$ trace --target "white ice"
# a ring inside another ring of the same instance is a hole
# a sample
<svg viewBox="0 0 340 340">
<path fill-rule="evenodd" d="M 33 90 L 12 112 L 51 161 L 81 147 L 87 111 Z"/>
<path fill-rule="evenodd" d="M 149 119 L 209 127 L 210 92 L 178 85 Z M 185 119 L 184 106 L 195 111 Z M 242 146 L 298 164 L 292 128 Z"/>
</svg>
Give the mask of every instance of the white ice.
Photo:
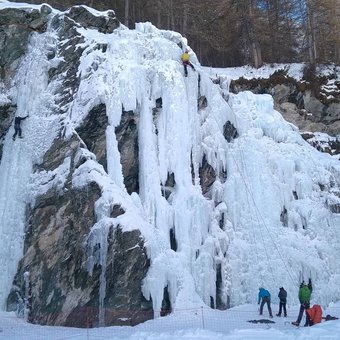
<svg viewBox="0 0 340 340">
<path fill-rule="evenodd" d="M 72 184 L 76 187 L 83 187 L 94 181 L 101 187 L 102 196 L 95 204 L 96 220 L 88 239 L 89 256 L 88 269 L 98 262 L 104 270 L 107 256 L 106 236 L 109 229 L 119 225 L 125 230 L 140 229 L 152 264 L 142 285 L 143 294 L 152 300 L 156 316 L 161 308 L 164 288 L 168 287 L 172 309 L 178 310 L 216 303 L 216 287 L 217 267 L 221 270 L 221 300 L 234 306 L 255 302 L 260 284 L 270 290 L 275 304 L 278 287 L 285 286 L 292 304 L 297 304 L 297 288 L 300 280 L 312 277 L 314 285 L 313 301 L 325 305 L 339 300 L 340 216 L 330 211 L 329 205 L 335 202 L 339 191 L 340 166 L 338 161 L 314 149 L 301 138 L 296 127 L 286 122 L 273 108 L 273 99 L 268 95 L 255 95 L 247 91 L 237 95 L 229 94 L 227 85 L 223 90 L 228 102 L 223 98 L 221 89 L 212 83 L 207 72 L 200 67 L 194 52 L 190 51 L 196 71 L 189 70 L 189 77 L 184 77 L 180 57 L 185 40 L 178 33 L 159 30 L 149 23 L 139 23 L 133 31 L 122 26 L 111 34 L 103 34 L 91 29 L 77 29 L 85 39 L 78 74 L 81 81 L 74 100 L 63 117 L 68 138 L 80 124 L 93 107 L 101 103 L 106 105 L 109 124 L 106 131 L 108 171 L 104 170 L 88 150 L 79 150 L 78 158 L 86 159 L 73 175 Z M 23 124 L 24 140 L 11 141 L 12 128 L 6 137 L 0 168 L 1 212 L 1 270 L 5 277 L 0 286 L 0 302 L 3 307 L 22 253 L 26 203 L 34 201 L 34 196 L 46 191 L 49 186 L 61 186 L 68 171 L 67 159 L 59 168 L 47 173 L 41 173 L 42 178 L 50 179 L 47 185 L 37 179 L 39 174 L 32 174 L 32 165 L 40 161 L 58 129 L 53 112 L 53 92 L 58 84 L 46 82 L 49 65 L 44 55 L 45 47 L 55 39 L 51 30 L 44 34 L 32 37 L 28 54 L 22 62 L 17 80 L 13 85 L 17 94 L 18 114 L 29 112 L 30 116 Z M 140 193 L 131 195 L 126 192 L 115 130 L 120 122 L 122 109 L 134 111 L 138 117 Z M 202 194 L 198 172 L 204 157 L 214 170 L 218 177 L 208 193 Z M 228 144 L 223 135 L 223 127 L 228 120 L 238 129 L 239 137 Z M 176 184 L 169 198 L 163 196 L 165 182 L 169 174 L 174 174 Z M 109 217 L 111 208 L 118 204 L 127 212 L 116 218 Z M 105 300 L 105 272 L 101 274 L 100 305 Z M 170 229 L 175 230 L 177 251 L 170 248 Z M 157 98 L 163 98 L 157 117 L 152 117 Z M 94 258 L 91 249 L 98 243 L 102 245 L 100 255 Z M 201 95 L 207 99 L 207 106 L 198 108 L 196 103 Z M 106 53 L 94 47 L 99 43 L 108 45 Z"/>
</svg>

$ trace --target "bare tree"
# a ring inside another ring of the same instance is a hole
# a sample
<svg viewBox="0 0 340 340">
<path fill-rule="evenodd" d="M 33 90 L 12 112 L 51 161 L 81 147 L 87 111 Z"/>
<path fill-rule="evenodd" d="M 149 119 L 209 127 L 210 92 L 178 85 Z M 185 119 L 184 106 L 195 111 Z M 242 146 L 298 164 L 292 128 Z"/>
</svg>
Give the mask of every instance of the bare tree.
<svg viewBox="0 0 340 340">
<path fill-rule="evenodd" d="M 127 27 L 129 24 L 129 0 L 125 0 L 124 15 L 124 22 Z"/>
<path fill-rule="evenodd" d="M 240 20 L 241 36 L 244 48 L 244 53 L 245 61 L 252 64 L 257 68 L 263 65 L 261 48 L 260 43 L 258 37 L 258 33 L 255 25 L 257 17 L 258 10 L 255 5 L 255 0 L 233 0 L 232 3 Z"/>
</svg>

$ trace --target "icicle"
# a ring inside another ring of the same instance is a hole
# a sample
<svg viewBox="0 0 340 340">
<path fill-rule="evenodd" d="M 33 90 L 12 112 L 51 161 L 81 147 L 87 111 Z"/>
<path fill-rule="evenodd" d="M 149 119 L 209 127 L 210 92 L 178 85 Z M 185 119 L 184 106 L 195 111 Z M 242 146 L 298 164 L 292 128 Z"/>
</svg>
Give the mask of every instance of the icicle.
<svg viewBox="0 0 340 340">
<path fill-rule="evenodd" d="M 107 257 L 108 245 L 107 241 L 110 230 L 112 230 L 112 222 L 108 221 L 103 221 L 94 225 L 88 237 L 86 242 L 88 249 L 88 254 L 87 267 L 90 274 L 92 275 L 93 268 L 95 264 L 100 265 L 99 288 L 99 326 L 105 326 L 105 310 L 104 301 L 106 294 L 106 277 Z"/>
</svg>

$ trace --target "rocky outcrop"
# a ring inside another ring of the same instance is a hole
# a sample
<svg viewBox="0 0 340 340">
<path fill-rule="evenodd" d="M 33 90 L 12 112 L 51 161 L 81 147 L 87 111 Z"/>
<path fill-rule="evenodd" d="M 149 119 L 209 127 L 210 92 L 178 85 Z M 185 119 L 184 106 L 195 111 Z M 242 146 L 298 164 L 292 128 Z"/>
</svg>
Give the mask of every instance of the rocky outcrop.
<svg viewBox="0 0 340 340">
<path fill-rule="evenodd" d="M 275 104 L 275 108 L 281 113 L 286 120 L 294 124 L 302 131 L 310 131 L 314 132 L 318 131 L 327 133 L 334 136 L 340 133 L 340 82 L 331 78 L 312 76 L 313 79 L 303 79 L 299 82 L 287 75 L 285 70 L 275 72 L 272 76 L 267 79 L 249 79 L 241 78 L 237 80 L 233 80 L 230 85 L 230 90 L 235 93 L 242 91 L 249 90 L 257 94 L 267 93 L 273 96 Z M 332 90 L 330 90 L 330 85 L 326 84 L 332 84 Z"/>
<path fill-rule="evenodd" d="M 112 33 L 120 24 L 115 15 L 115 12 L 111 10 L 106 12 L 106 15 L 100 15 L 96 16 L 85 7 L 83 6 L 74 6 L 68 11 L 67 16 L 73 20 L 77 23 L 82 27 L 89 29 L 96 29 L 102 33 Z"/>
<path fill-rule="evenodd" d="M 138 135 L 138 115 L 131 111 L 123 111 L 120 124 L 116 127 L 115 131 L 118 143 L 118 149 L 120 153 L 120 160 L 121 162 L 124 180 L 124 184 L 129 194 L 130 193 L 135 192 L 139 193 L 139 158 Z"/>
<path fill-rule="evenodd" d="M 8 299 L 8 309 L 14 309 L 18 295 L 25 297 L 25 286 L 24 275 L 29 271 L 30 283 L 29 301 L 30 309 L 28 320 L 33 323 L 82 327 L 99 326 L 99 291 L 102 267 L 96 264 L 91 274 L 87 269 L 88 252 L 85 241 L 96 221 L 95 210 L 95 203 L 101 195 L 101 190 L 95 182 L 80 190 L 72 186 L 72 174 L 85 160 L 80 159 L 75 162 L 75 156 L 79 148 L 84 146 L 84 142 L 74 135 L 69 141 L 58 139 L 46 154 L 42 163 L 36 168 L 36 172 L 52 171 L 64 163 L 66 158 L 70 158 L 69 171 L 63 187 L 54 186 L 45 193 L 36 197 L 34 205 L 29 208 L 25 242 L 25 252 L 14 281 L 14 287 Z M 146 301 L 141 292 L 141 283 L 146 274 L 149 264 L 140 231 L 123 232 L 118 225 L 110 230 L 108 237 L 108 251 L 106 271 L 105 325 L 132 325 L 153 317 L 150 302 Z M 118 206 L 112 208 L 111 217 L 116 217 L 126 212 Z M 91 133 L 85 138 L 89 144 Z"/>
<path fill-rule="evenodd" d="M 202 194 L 206 194 L 213 183 L 215 182 L 216 178 L 216 174 L 212 166 L 207 162 L 206 157 L 204 157 L 202 161 L 202 164 L 199 169 L 200 185 L 202 189 Z"/>
<path fill-rule="evenodd" d="M 62 164 L 66 155 L 71 155 L 70 170 L 64 187 L 53 187 L 45 193 L 37 197 L 33 206 L 29 208 L 28 214 L 29 218 L 26 229 L 24 256 L 20 263 L 14 284 L 20 295 L 24 296 L 23 278 L 25 272 L 30 272 L 30 309 L 29 320 L 34 323 L 47 324 L 63 324 L 68 315 L 76 306 L 91 303 L 90 297 L 96 289 L 95 274 L 91 278 L 82 264 L 85 255 L 83 241 L 94 223 L 94 202 L 100 197 L 101 191 L 95 183 L 91 183 L 85 191 L 73 189 L 71 183 L 71 178 L 74 166 L 74 155 L 80 144 L 75 137 L 68 141 L 56 141 L 53 146 L 45 156 L 42 164 L 38 166 L 37 171 L 46 171 L 53 170 Z M 8 300 L 8 306 L 14 297 L 15 289 Z M 72 297 L 71 302 L 67 301 Z"/>
<path fill-rule="evenodd" d="M 331 155 L 340 155 L 340 136 L 334 137 L 329 136 L 329 135 L 322 133 L 317 133 L 305 132 L 301 134 L 304 139 L 305 140 L 319 151 L 327 153 Z"/>
<path fill-rule="evenodd" d="M 97 221 L 95 209 L 96 203 L 102 194 L 102 189 L 94 180 L 81 188 L 73 186 L 72 181 L 75 171 L 88 160 L 96 159 L 107 173 L 106 132 L 108 121 L 105 104 L 99 104 L 91 109 L 71 137 L 65 137 L 63 125 L 58 136 L 44 156 L 40 164 L 35 165 L 31 181 L 39 181 L 33 185 L 39 189 L 34 201 L 27 208 L 27 221 L 23 257 L 19 264 L 17 273 L 7 303 L 8 310 L 15 310 L 19 297 L 28 299 L 29 307 L 28 320 L 33 323 L 82 327 L 92 327 L 100 325 L 134 325 L 153 317 L 151 302 L 144 299 L 141 290 L 142 282 L 149 267 L 149 262 L 141 233 L 136 224 L 136 230 L 123 231 L 120 225 L 112 225 L 107 235 L 107 259 L 105 265 L 96 262 L 90 272 L 87 265 L 90 256 L 87 241 L 93 227 Z M 112 11 L 97 16 L 83 6 L 76 6 L 65 13 L 54 15 L 51 25 L 57 29 L 57 43 L 51 46 L 47 56 L 51 60 L 57 56 L 60 62 L 49 70 L 49 81 L 59 85 L 54 87 L 57 113 L 61 114 L 66 111 L 76 95 L 80 81 L 78 70 L 79 62 L 85 47 L 83 36 L 76 31 L 80 27 L 95 29 L 104 33 L 110 33 L 120 25 Z M 32 30 L 43 30 L 46 25 L 47 12 L 42 5 L 41 10 L 34 10 L 28 13 L 24 10 L 14 9 L 0 13 L 0 17 L 9 27 L 5 38 L 0 41 L 9 51 L 0 50 L 0 66 L 7 67 L 25 53 L 29 35 Z M 120 124 L 116 129 L 118 144 L 122 157 L 122 167 L 128 192 L 138 192 L 138 141 L 136 115 L 132 112 L 124 112 Z M 5 134 L 13 117 L 15 107 L 9 103 L 0 108 L 0 133 Z M 22 20 L 19 37 L 22 45 L 17 48 L 19 41 L 6 38 L 17 25 L 9 16 Z M 114 219 L 126 212 L 119 204 L 113 206 L 108 217 Z M 103 276 L 106 277 L 104 303 L 100 306 L 100 290 L 103 285 Z M 99 242 L 92 250 L 96 257 L 101 250 Z M 98 46 L 102 50 L 105 46 Z"/>
<path fill-rule="evenodd" d="M 61 60 L 58 65 L 50 70 L 49 75 L 50 81 L 59 79 L 63 82 L 63 86 L 59 87 L 55 94 L 60 98 L 57 102 L 62 111 L 65 111 L 77 92 L 80 81 L 80 75 L 78 72 L 79 60 L 84 51 L 84 37 L 78 33 L 77 28 L 82 27 L 96 29 L 104 33 L 110 33 L 120 25 L 119 21 L 117 20 L 113 11 L 109 11 L 106 16 L 96 16 L 84 6 L 76 6 L 71 8 L 68 12 L 55 16 L 52 21 L 51 26 L 58 30 L 59 40 L 58 51 L 51 50 L 51 57 L 57 54 Z M 98 43 L 97 48 L 99 49 L 106 50 L 106 47 Z"/>
<path fill-rule="evenodd" d="M 104 168 L 107 172 L 106 146 L 106 142 L 105 133 L 108 123 L 108 119 L 106 115 L 106 108 L 104 104 L 101 104 L 91 109 L 82 125 L 76 129 L 79 136 L 85 144 L 88 150 L 95 154 L 97 160 Z"/>
<path fill-rule="evenodd" d="M 111 230 L 108 239 L 109 246 L 108 251 L 111 256 L 107 268 L 107 288 L 105 302 L 107 310 L 105 317 L 105 325 L 135 325 L 148 319 L 153 318 L 152 302 L 145 299 L 141 291 L 141 283 L 145 276 L 149 267 L 149 260 L 146 254 L 144 244 L 139 231 L 123 232 L 119 227 Z"/>
<path fill-rule="evenodd" d="M 0 105 L 0 161 L 2 157 L 3 140 L 14 118 L 16 107 L 17 106 L 9 104 Z"/>
<path fill-rule="evenodd" d="M 47 23 L 48 17 L 52 10 L 48 5 L 42 5 L 40 9 L 10 8 L 5 8 L 0 11 L 0 160 L 2 155 L 3 138 L 10 126 L 14 117 L 16 109 L 16 104 L 9 97 L 5 96 L 6 91 L 10 86 L 11 78 L 15 72 L 22 57 L 26 52 L 29 39 L 31 33 L 36 32 L 41 33 L 45 31 Z"/>
<path fill-rule="evenodd" d="M 10 72 L 13 71 L 14 64 L 26 51 L 29 37 L 32 31 L 43 32 L 46 28 L 48 17 L 52 10 L 48 5 L 44 5 L 39 9 L 11 8 L 7 8 L 0 10 L 0 79 L 6 79 Z"/>
<path fill-rule="evenodd" d="M 224 126 L 223 132 L 224 136 L 228 142 L 230 142 L 234 139 L 238 137 L 238 133 L 236 127 L 235 129 L 234 125 L 229 121 L 228 120 Z"/>
</svg>

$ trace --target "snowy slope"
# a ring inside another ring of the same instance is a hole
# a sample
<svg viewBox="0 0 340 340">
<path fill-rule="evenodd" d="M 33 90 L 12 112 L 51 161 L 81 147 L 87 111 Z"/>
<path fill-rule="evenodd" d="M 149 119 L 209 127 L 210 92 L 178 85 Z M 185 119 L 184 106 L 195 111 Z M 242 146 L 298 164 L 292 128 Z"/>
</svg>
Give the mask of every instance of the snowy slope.
<svg viewBox="0 0 340 340">
<path fill-rule="evenodd" d="M 151 320 L 133 327 L 105 327 L 86 329 L 81 329 L 73 327 L 54 327 L 29 324 L 23 319 L 17 318 L 14 313 L 0 312 L 0 339 L 20 340 L 25 339 L 29 340 L 44 339 L 75 339 L 79 340 L 86 339 L 103 339 L 114 340 L 118 339 L 145 340 L 177 340 L 181 339 L 204 340 L 218 339 L 223 340 L 242 340 L 246 339 L 257 340 L 269 339 L 290 340 L 307 340 L 316 339 L 339 340 L 340 320 L 323 322 L 312 327 L 303 327 L 297 328 L 289 323 L 296 318 L 298 308 L 288 310 L 288 318 L 274 317 L 272 324 L 255 324 L 246 321 L 258 319 L 256 305 L 247 305 L 222 311 L 203 308 L 192 309 L 176 312 L 168 316 Z M 339 305 L 334 305 L 324 311 L 324 315 L 328 314 L 339 316 Z"/>
<path fill-rule="evenodd" d="M 78 72 L 81 81 L 74 100 L 60 119 L 65 127 L 65 138 L 70 137 L 92 108 L 100 103 L 106 104 L 109 125 L 106 131 L 108 171 L 104 170 L 87 150 L 79 151 L 87 154 L 87 161 L 79 167 L 72 180 L 74 187 L 81 187 L 92 181 L 98 182 L 103 195 L 96 203 L 97 222 L 89 235 L 89 245 L 101 244 L 101 264 L 105 267 L 107 252 L 106 237 L 110 226 L 119 224 L 126 230 L 140 228 L 152 263 L 142 287 L 145 297 L 152 297 L 154 311 L 160 311 L 164 288 L 168 287 L 172 308 L 178 309 L 216 302 L 216 280 L 219 270 L 221 274 L 220 300 L 233 306 L 255 301 L 259 285 L 271 290 L 275 302 L 277 288 L 284 285 L 292 302 L 297 303 L 296 291 L 299 280 L 312 277 L 314 284 L 313 302 L 325 304 L 339 299 L 340 216 L 329 209 L 330 204 L 339 204 L 340 166 L 338 161 L 316 151 L 303 140 L 295 128 L 274 111 L 272 98 L 267 95 L 254 95 L 249 92 L 229 96 L 229 103 L 224 100 L 219 89 L 200 67 L 195 54 L 191 53 L 197 72 L 189 70 L 189 78 L 183 77 L 183 69 L 179 61 L 181 50 L 179 43 L 186 44 L 185 39 L 176 33 L 157 29 L 149 23 L 140 23 L 131 31 L 122 26 L 111 34 L 103 34 L 95 30 L 79 28 L 78 33 L 86 38 Z M 26 204 L 48 189 L 44 183 L 59 185 L 68 173 L 68 162 L 46 176 L 57 181 L 43 181 L 32 173 L 33 164 L 38 162 L 59 131 L 53 99 L 56 83 L 47 83 L 47 72 L 58 60 L 47 61 L 46 50 L 49 44 L 56 45 L 54 31 L 50 27 L 45 34 L 32 36 L 28 52 L 13 83 L 11 96 L 16 98 L 19 115 L 30 115 L 24 126 L 25 140 L 12 142 L 12 128 L 7 134 L 0 169 L 0 223 L 1 255 L 0 269 L 5 278 L 0 285 L 0 303 L 3 308 L 18 262 L 22 256 Z M 140 193 L 129 195 L 125 189 L 115 131 L 120 122 L 123 107 L 139 114 L 139 164 Z M 227 180 L 217 178 L 210 191 L 203 196 L 200 184 L 199 169 L 204 156 L 217 174 L 227 173 Z M 239 137 L 228 143 L 223 134 L 223 126 L 228 120 L 236 127 Z M 168 200 L 161 194 L 169 173 L 174 174 L 176 185 Z M 109 216 L 108 206 L 120 203 L 126 213 L 114 219 Z M 157 98 L 162 98 L 162 107 L 155 121 L 152 114 Z M 175 230 L 177 250 L 171 250 L 169 236 L 171 228 Z M 101 275 L 100 306 L 105 298 L 105 275 Z M 207 99 L 207 107 L 198 107 L 197 101 L 202 95 Z M 98 44 L 108 44 L 106 52 L 93 47 Z M 93 269 L 94 263 L 90 257 L 88 264 L 89 272 Z M 9 4 L 1 3 L 0 9 Z"/>
</svg>

